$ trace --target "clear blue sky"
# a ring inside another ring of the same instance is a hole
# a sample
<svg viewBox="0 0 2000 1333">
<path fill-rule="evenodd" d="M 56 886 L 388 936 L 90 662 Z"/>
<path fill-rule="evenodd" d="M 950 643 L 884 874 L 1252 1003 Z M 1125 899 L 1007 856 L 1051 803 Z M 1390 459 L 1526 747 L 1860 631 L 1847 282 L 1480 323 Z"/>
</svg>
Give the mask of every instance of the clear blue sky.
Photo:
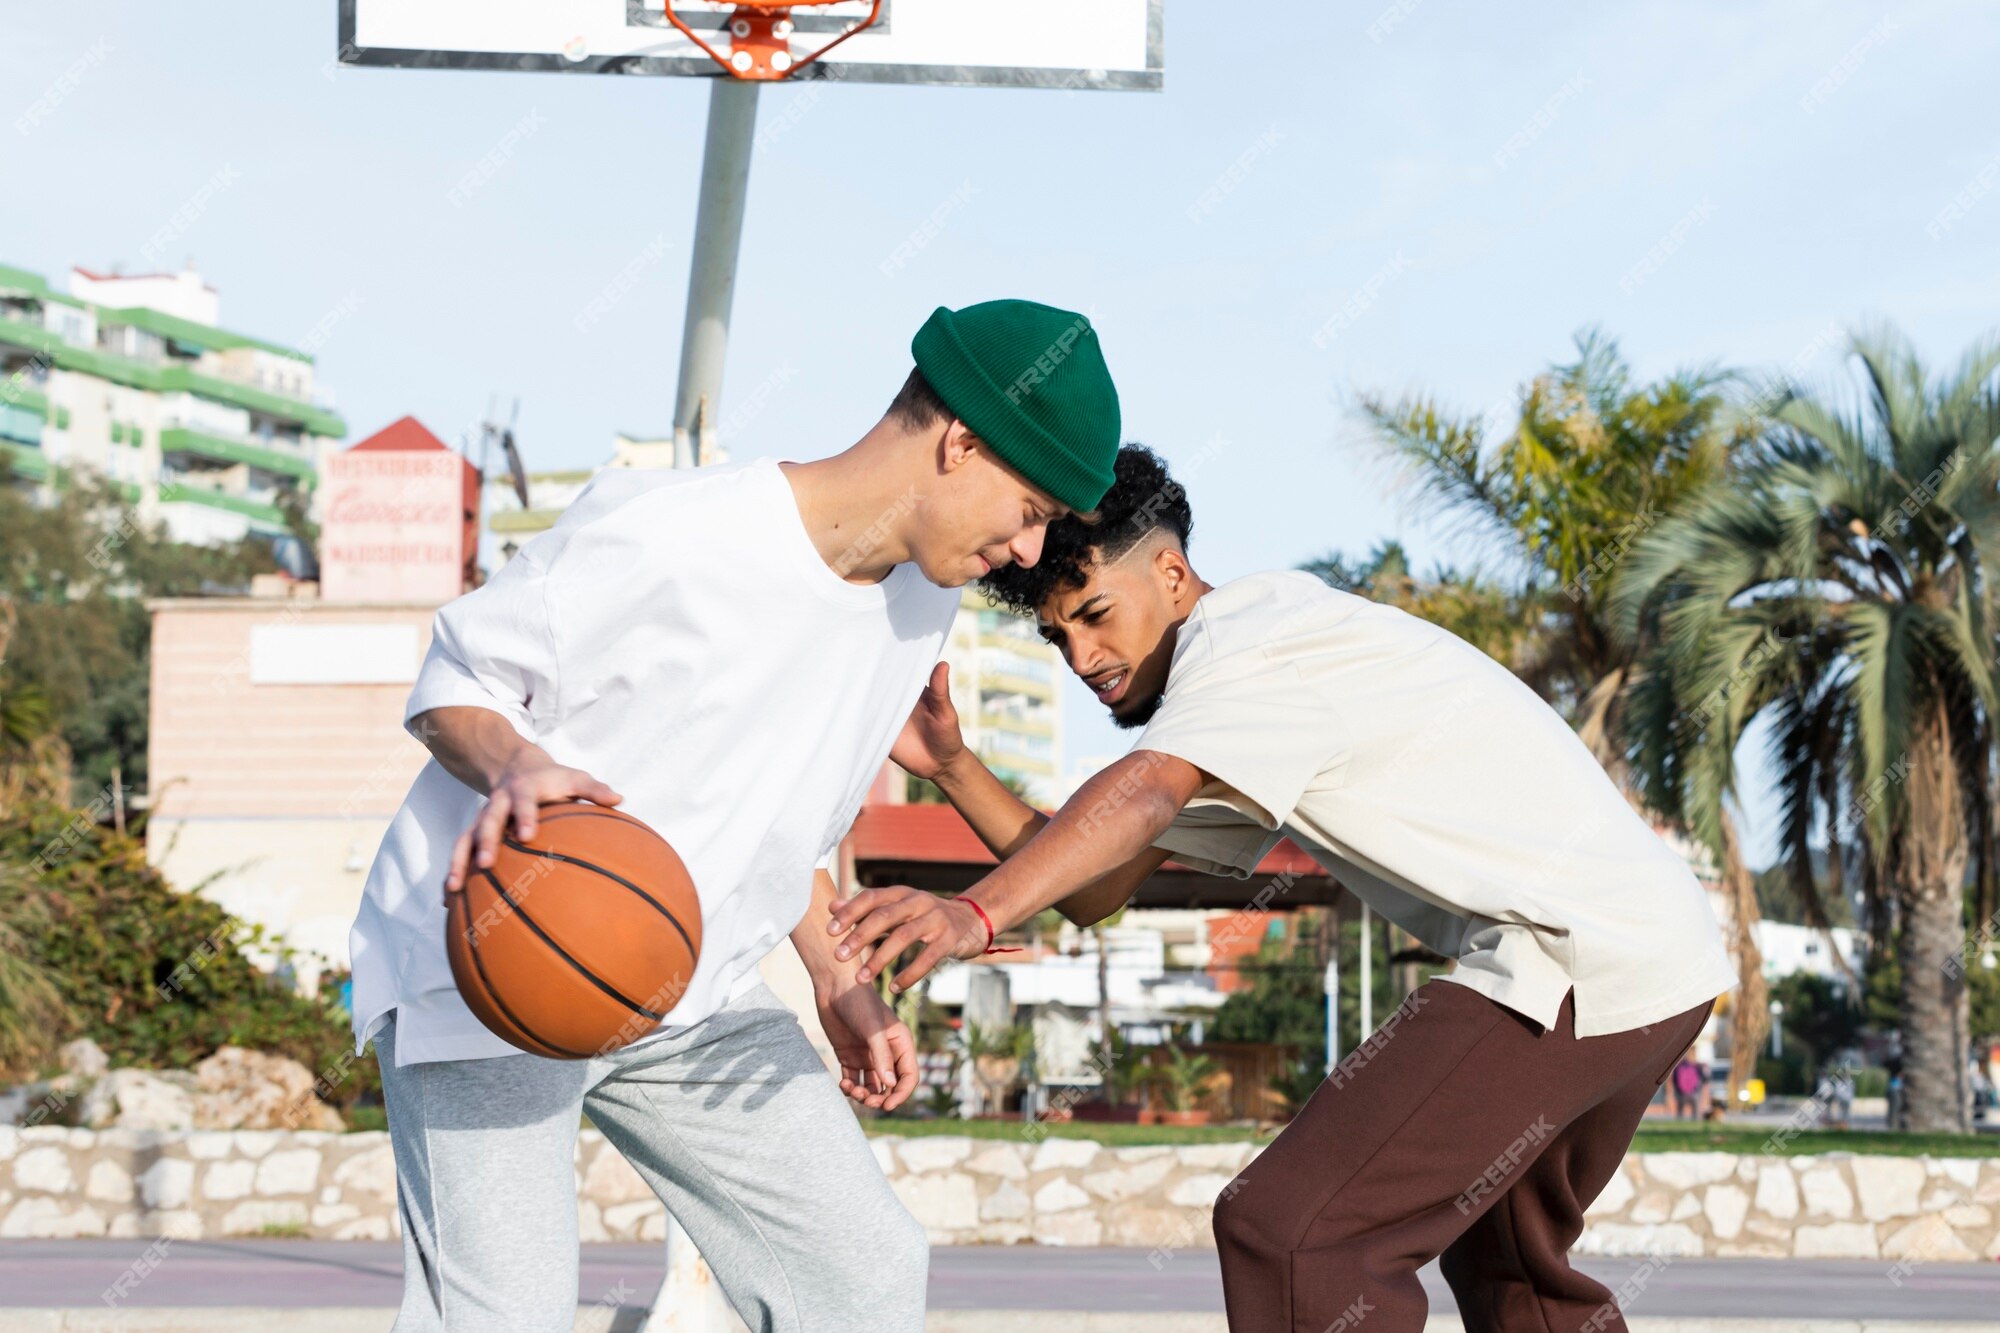
<svg viewBox="0 0 2000 1333">
<path fill-rule="evenodd" d="M 1426 388 L 1472 408 L 1499 404 L 1592 322 L 1617 336 L 1642 374 L 1712 360 L 1763 368 L 1788 363 L 1830 326 L 1887 316 L 1941 364 L 2000 322 L 2000 138 L 1988 92 L 2000 34 L 1988 5 L 1682 1 L 1641 6 L 1525 6 L 1430 0 L 1395 7 L 1298 5 L 1299 31 L 1264 32 L 1246 7 L 1168 1 L 1166 93 L 1153 95 L 856 87 L 767 90 L 751 197 L 724 409 L 758 399 L 726 443 L 733 456 L 822 457 L 872 423 L 906 370 L 908 336 L 932 307 L 1016 294 L 1091 311 L 1119 380 L 1129 435 L 1192 467 L 1196 564 L 1212 582 L 1400 535 L 1422 560 L 1475 554 L 1465 537 L 1413 516 L 1352 424 L 1354 390 Z M 334 310 L 318 366 L 357 438 L 408 412 L 454 441 L 495 392 L 522 397 L 521 434 L 531 467 L 585 466 L 606 456 L 612 430 L 665 431 L 670 418 L 706 92 L 692 81 L 334 69 L 335 1 L 41 4 L 0 0 L 0 154 L 12 202 L 0 217 L 0 260 L 58 276 L 72 263 L 140 269 L 150 237 L 173 227 L 166 265 L 191 255 L 222 296 L 225 326 L 294 343 Z M 1070 754 L 1116 751 L 1127 741 L 1077 686 L 1066 695 Z M 950 200 L 937 236 L 890 277 L 880 267 L 894 248 Z M 467 198 L 451 197 L 466 173 L 517 129 L 507 162 Z M 579 335 L 575 317 L 624 270 L 632 293 Z M 74 89 L 24 134 L 19 119 L 72 66 Z M 1752 850 L 1767 856 L 1773 830 L 1767 802 L 1751 800 Z M 1931 225 L 1962 190 L 1980 196 L 1948 228 Z M 207 181 L 208 203 L 176 221 Z M 1200 202 L 1241 161 L 1233 186 Z"/>
</svg>

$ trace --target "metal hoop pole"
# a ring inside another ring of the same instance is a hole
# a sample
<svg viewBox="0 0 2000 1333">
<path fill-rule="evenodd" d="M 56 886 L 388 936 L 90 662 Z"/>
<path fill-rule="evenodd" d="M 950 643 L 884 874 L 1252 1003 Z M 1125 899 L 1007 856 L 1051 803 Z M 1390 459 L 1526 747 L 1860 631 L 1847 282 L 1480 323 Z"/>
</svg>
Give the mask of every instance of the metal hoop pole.
<svg viewBox="0 0 2000 1333">
<path fill-rule="evenodd" d="M 675 467 L 697 466 L 713 446 L 745 209 L 757 104 L 757 84 L 724 77 L 712 80 L 705 147 L 690 270 L 674 419 Z"/>
</svg>

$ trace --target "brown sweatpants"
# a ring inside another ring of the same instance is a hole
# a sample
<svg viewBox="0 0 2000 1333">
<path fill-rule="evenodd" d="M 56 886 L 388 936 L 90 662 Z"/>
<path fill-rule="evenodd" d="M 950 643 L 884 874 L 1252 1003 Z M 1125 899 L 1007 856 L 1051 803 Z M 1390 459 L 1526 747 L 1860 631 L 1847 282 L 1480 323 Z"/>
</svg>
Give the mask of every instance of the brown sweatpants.
<svg viewBox="0 0 2000 1333">
<path fill-rule="evenodd" d="M 1438 1256 L 1469 1333 L 1623 1333 L 1625 1325 L 1606 1287 L 1569 1267 L 1568 1250 L 1582 1232 L 1584 1210 L 1616 1171 L 1653 1093 L 1703 1026 L 1713 1000 L 1642 1029 L 1575 1039 L 1572 993 L 1549 1031 L 1461 984 L 1435 979 L 1421 987 L 1323 1082 L 1288 1128 L 1223 1191 L 1214 1211 L 1229 1328 L 1241 1333 L 1418 1333 L 1428 1312 L 1417 1269 Z"/>
</svg>

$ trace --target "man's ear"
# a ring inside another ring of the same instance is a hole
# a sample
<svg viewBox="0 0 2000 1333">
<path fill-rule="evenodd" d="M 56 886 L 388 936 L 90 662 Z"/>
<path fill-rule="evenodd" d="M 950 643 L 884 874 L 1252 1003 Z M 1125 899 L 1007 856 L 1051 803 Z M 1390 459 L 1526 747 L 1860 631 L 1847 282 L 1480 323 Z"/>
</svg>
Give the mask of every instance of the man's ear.
<svg viewBox="0 0 2000 1333">
<path fill-rule="evenodd" d="M 960 419 L 950 418 L 940 438 L 938 453 L 939 470 L 941 474 L 947 474 L 964 465 L 973 455 L 982 451 L 984 446 L 980 438 Z"/>
<path fill-rule="evenodd" d="M 1152 564 L 1162 588 L 1170 599 L 1177 599 L 1194 583 L 1194 575 L 1185 555 L 1173 541 L 1162 542 L 1154 554 Z"/>
</svg>

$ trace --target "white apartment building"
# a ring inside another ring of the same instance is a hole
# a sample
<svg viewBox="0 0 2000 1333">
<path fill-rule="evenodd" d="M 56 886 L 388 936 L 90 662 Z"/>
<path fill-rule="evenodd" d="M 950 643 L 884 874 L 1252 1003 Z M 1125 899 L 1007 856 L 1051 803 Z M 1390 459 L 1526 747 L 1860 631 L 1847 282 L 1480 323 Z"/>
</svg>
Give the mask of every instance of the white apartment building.
<svg viewBox="0 0 2000 1333">
<path fill-rule="evenodd" d="M 281 504 L 303 497 L 309 515 L 322 458 L 347 428 L 315 383 L 312 357 L 308 353 L 224 330 L 217 325 L 219 298 L 192 268 L 173 274 L 119 275 L 72 269 L 65 291 L 29 271 L 0 265 L 0 452 L 11 460 L 17 484 L 62 487 L 77 468 L 101 472 L 138 508 L 141 521 L 161 520 L 174 540 L 205 545 L 250 536 L 287 537 Z"/>
</svg>

